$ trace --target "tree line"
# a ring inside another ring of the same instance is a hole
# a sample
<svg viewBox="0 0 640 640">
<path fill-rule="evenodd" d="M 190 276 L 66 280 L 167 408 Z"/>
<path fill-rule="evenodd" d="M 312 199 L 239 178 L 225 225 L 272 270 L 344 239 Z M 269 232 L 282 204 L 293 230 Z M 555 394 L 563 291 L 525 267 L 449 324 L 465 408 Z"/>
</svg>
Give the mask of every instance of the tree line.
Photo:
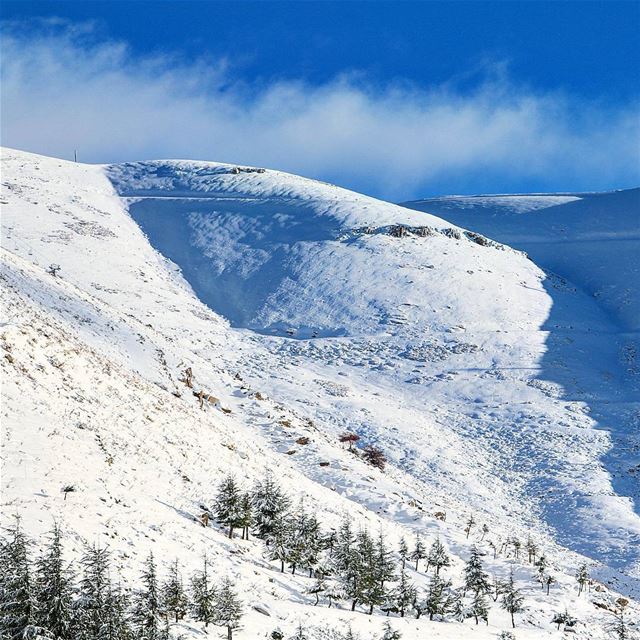
<svg viewBox="0 0 640 640">
<path fill-rule="evenodd" d="M 389 544 L 382 531 L 373 536 L 367 528 L 357 528 L 346 515 L 336 529 L 323 530 L 315 514 L 301 499 L 295 504 L 269 472 L 249 490 L 243 490 L 231 474 L 222 480 L 202 523 L 214 518 L 229 538 L 254 536 L 263 542 L 266 559 L 276 563 L 281 572 L 303 573 L 308 581 L 305 590 L 315 606 L 341 603 L 352 611 L 419 618 L 427 615 L 430 620 L 487 622 L 492 608 L 497 605 L 508 613 L 515 628 L 517 615 L 524 610 L 524 598 L 512 574 L 505 578 L 490 576 L 484 569 L 484 551 L 473 543 L 458 586 L 446 575 L 453 562 L 439 536 L 427 544 L 419 533 L 409 545 L 403 537 L 396 548 Z M 4 640 L 26 639 L 95 640 L 168 640 L 170 624 L 188 616 L 195 621 L 225 628 L 229 639 L 240 624 L 243 608 L 231 579 L 212 582 L 210 562 L 205 555 L 201 568 L 192 575 L 185 587 L 177 560 L 168 566 L 161 581 L 153 554 L 148 557 L 134 589 L 113 574 L 109 550 L 88 545 L 76 565 L 63 561 L 61 529 L 56 524 L 43 551 L 32 561 L 29 541 L 17 521 L 0 542 L 0 638 Z M 512 537 L 499 544 L 486 540 L 495 557 L 503 552 L 534 565 L 536 578 L 547 593 L 554 582 L 546 558 L 530 538 L 524 544 Z M 577 570 L 578 596 L 591 582 L 585 564 Z M 568 629 L 577 622 L 566 610 L 555 615 L 553 622 Z M 425 588 L 414 584 L 411 572 L 423 573 L 429 579 Z M 477 524 L 471 515 L 465 523 L 464 531 L 467 538 Z M 490 530 L 485 524 L 479 530 L 481 544 Z"/>
<path fill-rule="evenodd" d="M 437 537 L 428 547 L 419 534 L 410 548 L 403 538 L 397 550 L 391 548 L 382 532 L 373 537 L 366 528 L 355 529 L 350 519 L 345 516 L 337 530 L 323 531 L 314 512 L 307 509 L 303 499 L 294 508 L 291 500 L 269 473 L 250 492 L 243 491 L 233 476 L 228 476 L 221 482 L 214 503 L 212 515 L 226 530 L 229 537 L 239 530 L 243 539 L 248 538 L 250 531 L 265 543 L 265 551 L 268 559 L 279 563 L 280 571 L 304 572 L 312 581 L 307 590 L 314 598 L 314 605 L 325 604 L 330 607 L 341 600 L 353 611 L 360 609 L 371 615 L 376 609 L 387 615 L 413 615 L 417 618 L 427 614 L 431 620 L 449 618 L 462 621 L 470 618 L 487 623 L 492 599 L 509 613 L 515 627 L 515 615 L 523 611 L 523 598 L 512 575 L 507 580 L 490 579 L 483 567 L 482 554 L 475 545 L 471 547 L 470 558 L 465 567 L 463 586 L 457 588 L 443 575 L 452 562 L 441 540 Z M 407 570 L 409 561 L 415 571 L 419 571 L 421 562 L 425 573 L 432 573 L 427 589 L 421 589 L 414 584 Z"/>
<path fill-rule="evenodd" d="M 87 546 L 77 564 L 66 562 L 63 556 L 62 532 L 59 526 L 55 525 L 41 554 L 32 561 L 30 550 L 32 545 L 17 522 L 2 540 L 0 547 L 0 639 L 12 640 L 170 640 L 170 621 L 179 621 L 189 614 L 193 620 L 226 628 L 228 640 L 239 626 L 242 614 L 242 605 L 237 595 L 234 583 L 227 577 L 214 584 L 211 579 L 209 561 L 204 557 L 201 569 L 194 573 L 188 586 L 184 587 L 177 560 L 170 565 L 165 579 L 160 580 L 155 559 L 152 553 L 147 557 L 135 588 L 131 590 L 113 571 L 109 550 L 93 545 Z"/>
</svg>

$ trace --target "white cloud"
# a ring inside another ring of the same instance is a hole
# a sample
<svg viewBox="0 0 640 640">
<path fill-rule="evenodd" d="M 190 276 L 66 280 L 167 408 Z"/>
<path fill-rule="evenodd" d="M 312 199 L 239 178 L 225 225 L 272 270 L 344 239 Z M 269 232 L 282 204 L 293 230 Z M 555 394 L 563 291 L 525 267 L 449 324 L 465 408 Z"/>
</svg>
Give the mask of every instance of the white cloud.
<svg viewBox="0 0 640 640">
<path fill-rule="evenodd" d="M 271 167 L 329 180 L 391 199 L 406 198 L 434 191 L 433 185 L 522 184 L 548 185 L 554 188 L 600 188 L 640 183 L 639 157 L 640 123 L 637 104 L 618 105 L 590 104 L 558 94 L 542 94 L 513 85 L 499 72 L 465 94 L 449 86 L 421 90 L 405 83 L 372 90 L 360 77 L 346 75 L 322 86 L 280 81 L 256 89 L 233 77 L 224 61 L 186 61 L 168 56 L 143 59 L 133 56 L 124 43 L 97 40 L 90 28 L 55 24 L 46 31 L 22 31 L 14 25 L 5 26 L 2 50 L 2 144 L 68 159 L 77 148 L 83 161 L 102 162 L 169 157 L 208 159 Z"/>
</svg>

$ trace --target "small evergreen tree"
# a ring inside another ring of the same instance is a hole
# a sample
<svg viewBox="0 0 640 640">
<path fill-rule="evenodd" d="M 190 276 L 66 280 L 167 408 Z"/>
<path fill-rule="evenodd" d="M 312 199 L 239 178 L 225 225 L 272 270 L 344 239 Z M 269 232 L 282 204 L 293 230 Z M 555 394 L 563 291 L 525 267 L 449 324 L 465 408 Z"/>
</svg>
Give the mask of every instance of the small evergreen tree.
<svg viewBox="0 0 640 640">
<path fill-rule="evenodd" d="M 573 616 L 569 614 L 566 608 L 564 612 L 556 613 L 551 622 L 557 624 L 559 631 L 562 624 L 566 626 L 570 628 L 574 626 L 577 621 Z"/>
<path fill-rule="evenodd" d="M 138 638 L 146 640 L 159 640 L 161 636 L 161 630 L 159 618 L 161 613 L 160 602 L 160 597 L 157 578 L 157 569 L 152 551 L 145 562 L 141 578 L 142 589 L 136 594 L 134 601 L 133 614 L 133 620 Z"/>
<path fill-rule="evenodd" d="M 489 605 L 482 589 L 474 592 L 473 598 L 469 610 L 470 616 L 474 618 L 477 626 L 480 619 L 484 620 L 488 626 Z"/>
<path fill-rule="evenodd" d="M 254 487 L 252 494 L 253 516 L 253 525 L 257 537 L 265 541 L 269 545 L 275 530 L 284 520 L 290 505 L 290 500 L 274 479 L 269 471 L 263 481 L 258 482 Z"/>
<path fill-rule="evenodd" d="M 501 606 L 510 614 L 513 628 L 516 628 L 514 615 L 522 611 L 524 598 L 516 587 L 514 582 L 513 573 L 511 573 L 509 580 L 505 585 L 504 592 L 502 597 Z"/>
<path fill-rule="evenodd" d="M 383 604 L 386 598 L 386 593 L 379 573 L 378 556 L 375 543 L 366 530 L 361 530 L 356 537 L 356 557 L 354 565 L 355 572 L 352 577 L 352 582 L 347 585 L 352 602 L 352 611 L 358 602 L 369 607 L 368 614 L 372 614 L 374 608 Z"/>
<path fill-rule="evenodd" d="M 399 545 L 399 553 L 400 559 L 402 563 L 402 568 L 404 571 L 406 564 L 406 560 L 408 559 L 409 555 L 408 547 L 405 538 L 401 537 Z"/>
<path fill-rule="evenodd" d="M 325 592 L 328 602 L 328 608 L 331 608 L 333 602 L 338 601 L 344 598 L 344 593 L 340 586 L 334 582 L 328 584 L 328 586 Z"/>
<path fill-rule="evenodd" d="M 310 636 L 307 633 L 305 628 L 300 621 L 296 630 L 292 636 L 290 636 L 288 640 L 310 640 Z"/>
<path fill-rule="evenodd" d="M 410 557 L 415 563 L 415 570 L 418 571 L 419 561 L 427 557 L 428 555 L 425 547 L 420 536 L 421 535 L 417 535 L 415 545 Z"/>
<path fill-rule="evenodd" d="M 518 539 L 514 537 L 511 541 L 512 545 L 514 549 L 514 558 L 519 559 L 520 552 L 522 545 L 522 544 L 519 539 Z"/>
<path fill-rule="evenodd" d="M 28 541 L 20 525 L 20 521 L 17 517 L 15 525 L 9 529 L 7 539 L 3 539 L 0 545 L 0 637 L 9 639 L 27 637 L 36 633 L 34 590 L 31 568 L 28 555 Z M 46 630 L 40 630 L 43 635 Z"/>
<path fill-rule="evenodd" d="M 188 607 L 188 601 L 183 586 L 182 578 L 178 568 L 178 562 L 176 559 L 170 566 L 168 576 L 162 587 L 161 596 L 161 607 L 167 616 L 172 615 L 176 622 L 183 618 L 187 611 Z"/>
<path fill-rule="evenodd" d="M 240 514 L 239 525 L 242 529 L 242 540 L 249 540 L 249 534 L 250 530 L 253 525 L 253 510 L 252 497 L 250 493 L 246 492 L 242 494 L 240 502 Z"/>
<path fill-rule="evenodd" d="M 528 556 L 528 562 L 532 564 L 536 563 L 536 558 L 538 551 L 538 547 L 534 541 L 529 536 L 526 543 L 526 548 Z"/>
<path fill-rule="evenodd" d="M 107 612 L 105 624 L 103 628 L 103 634 L 99 640 L 135 640 L 129 622 L 129 609 L 130 603 L 128 597 L 119 584 L 114 584 L 109 578 L 106 602 L 106 610 Z"/>
<path fill-rule="evenodd" d="M 449 592 L 446 603 L 446 611 L 451 614 L 453 619 L 459 622 L 463 622 L 470 617 L 469 610 L 465 602 L 461 588 Z"/>
<path fill-rule="evenodd" d="M 109 609 L 109 595 L 111 591 L 109 572 L 110 557 L 107 550 L 99 547 L 94 544 L 86 549 L 80 562 L 82 567 L 82 576 L 79 584 L 78 595 L 75 605 L 75 614 L 73 624 L 73 637 L 77 640 L 102 640 L 104 632 L 108 625 Z"/>
<path fill-rule="evenodd" d="M 314 603 L 314 607 L 318 605 L 320 600 L 320 595 L 324 593 L 328 590 L 329 586 L 326 579 L 326 572 L 322 568 L 318 568 L 315 573 L 315 579 L 312 585 L 308 589 L 307 593 L 314 595 L 316 599 Z"/>
<path fill-rule="evenodd" d="M 381 530 L 377 539 L 376 552 L 376 570 L 377 578 L 380 582 L 380 586 L 384 588 L 386 582 L 391 581 L 395 579 L 395 570 L 394 561 L 391 552 L 387 547 L 385 537 Z"/>
<path fill-rule="evenodd" d="M 302 549 L 300 555 L 299 562 L 301 567 L 308 571 L 309 577 L 312 577 L 314 568 L 316 567 L 320 559 L 323 543 L 323 537 L 321 532 L 320 525 L 314 512 L 310 512 L 307 516 L 300 531 L 302 543 Z"/>
<path fill-rule="evenodd" d="M 233 631 L 239 629 L 242 615 L 242 605 L 235 592 L 234 584 L 230 579 L 226 578 L 216 590 L 214 605 L 214 624 L 222 627 L 226 627 L 228 640 L 232 640 L 233 635 Z"/>
<path fill-rule="evenodd" d="M 439 575 L 441 568 L 450 567 L 451 561 L 444 547 L 440 541 L 439 536 L 434 542 L 431 547 L 427 558 L 428 566 L 432 566 L 435 567 L 436 575 Z"/>
<path fill-rule="evenodd" d="M 476 522 L 472 514 L 471 514 L 466 523 L 465 528 L 464 530 L 466 534 L 466 538 L 468 539 L 473 526 L 475 526 Z"/>
<path fill-rule="evenodd" d="M 215 510 L 216 518 L 221 525 L 228 527 L 228 537 L 233 539 L 233 532 L 235 528 L 242 526 L 242 495 L 233 476 L 228 474 L 224 479 L 219 486 L 215 501 Z"/>
<path fill-rule="evenodd" d="M 401 617 L 405 617 L 405 612 L 409 610 L 411 606 L 415 601 L 417 595 L 417 591 L 415 587 L 404 570 L 400 572 L 398 583 L 392 593 L 392 600 Z"/>
<path fill-rule="evenodd" d="M 284 573 L 285 562 L 289 561 L 290 556 L 289 552 L 290 532 L 291 527 L 288 521 L 282 516 L 278 516 L 271 525 L 270 538 L 271 544 L 268 548 L 268 556 L 270 560 L 275 560 L 279 561 L 281 566 L 280 571 Z"/>
<path fill-rule="evenodd" d="M 492 579 L 491 590 L 490 588 L 491 595 L 493 602 L 497 602 L 499 598 L 504 592 L 505 587 L 505 583 L 494 575 Z"/>
<path fill-rule="evenodd" d="M 397 630 L 393 629 L 389 621 L 385 621 L 383 628 L 383 634 L 380 640 L 401 640 L 402 634 Z"/>
<path fill-rule="evenodd" d="M 544 584 L 546 587 L 547 595 L 549 595 L 550 591 L 550 587 L 553 583 L 557 582 L 556 581 L 555 577 L 549 574 L 545 575 Z"/>
<path fill-rule="evenodd" d="M 332 558 L 334 570 L 341 584 L 340 592 L 344 597 L 349 598 L 355 596 L 357 589 L 357 585 L 359 570 L 359 562 L 355 544 L 355 538 L 353 533 L 350 519 L 346 515 L 341 523 L 337 534 L 335 548 Z M 352 610 L 355 609 L 355 600 L 352 605 Z"/>
<path fill-rule="evenodd" d="M 55 524 L 50 536 L 49 544 L 37 562 L 36 608 L 38 625 L 46 629 L 58 639 L 63 640 L 69 640 L 71 631 L 73 592 L 73 575 L 70 567 L 64 563 L 62 552 L 62 533 L 59 525 Z"/>
<path fill-rule="evenodd" d="M 633 637 L 625 618 L 624 608 L 619 608 L 614 613 L 614 620 L 609 625 L 609 629 L 616 639 L 617 640 L 631 640 Z"/>
<path fill-rule="evenodd" d="M 479 551 L 475 545 L 471 546 L 470 557 L 464 569 L 464 588 L 475 593 L 480 593 L 484 594 L 490 591 L 489 575 L 484 571 Z"/>
<path fill-rule="evenodd" d="M 203 565 L 202 570 L 198 571 L 192 576 L 191 583 L 191 614 L 196 621 L 203 622 L 206 629 L 211 622 L 212 624 L 214 617 L 214 611 L 215 591 L 210 583 L 208 559 L 206 554 L 203 559 Z"/>
<path fill-rule="evenodd" d="M 445 615 L 447 611 L 448 605 L 446 594 L 446 589 L 450 586 L 451 582 L 443 580 L 436 572 L 432 577 L 429 583 L 426 599 L 424 603 L 425 612 L 429 614 L 429 619 L 432 620 L 435 615 Z"/>
<path fill-rule="evenodd" d="M 585 588 L 589 581 L 589 575 L 586 564 L 582 564 L 578 569 L 576 575 L 576 579 L 578 583 L 579 589 L 578 595 L 580 595 Z"/>
<path fill-rule="evenodd" d="M 546 557 L 542 554 L 535 564 L 537 568 L 536 580 L 541 583 L 541 587 L 544 591 L 544 588 L 547 570 L 547 564 Z"/>
</svg>

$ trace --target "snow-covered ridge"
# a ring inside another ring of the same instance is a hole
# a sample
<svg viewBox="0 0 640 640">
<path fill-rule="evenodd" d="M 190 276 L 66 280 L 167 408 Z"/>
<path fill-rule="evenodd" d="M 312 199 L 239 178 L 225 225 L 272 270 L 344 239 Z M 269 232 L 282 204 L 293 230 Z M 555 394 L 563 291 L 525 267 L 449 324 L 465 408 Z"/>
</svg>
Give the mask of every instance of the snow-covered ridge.
<svg viewBox="0 0 640 640">
<path fill-rule="evenodd" d="M 568 395 L 556 372 L 576 369 L 576 350 L 587 350 L 603 369 L 592 374 L 604 393 L 622 394 L 624 412 L 633 408 L 621 362 L 594 334 L 612 327 L 569 281 L 551 277 L 520 253 L 482 246 L 448 221 L 303 178 L 275 172 L 235 172 L 231 165 L 169 161 L 95 167 L 3 150 L 2 293 L 7 322 L 2 331 L 3 359 L 3 513 L 22 512 L 29 531 L 37 535 L 50 528 L 52 515 L 61 513 L 77 551 L 83 539 L 108 541 L 122 567 L 133 575 L 150 547 L 165 557 L 179 556 L 186 569 L 197 566 L 203 548 L 210 549 L 221 569 L 244 582 L 246 604 L 267 602 L 271 619 L 250 608 L 242 640 L 262 636 L 279 624 L 290 630 L 299 620 L 344 626 L 348 620 L 365 633 L 379 632 L 379 618 L 312 605 L 304 577 L 282 578 L 262 555 L 259 543 L 228 542 L 220 530 L 193 522 L 222 475 L 231 469 L 253 481 L 268 467 L 277 470 L 287 490 L 315 505 L 329 527 L 346 511 L 373 531 L 383 528 L 391 540 L 420 531 L 429 541 L 439 534 L 455 558 L 451 576 L 457 580 L 470 548 L 462 529 L 470 511 L 498 537 L 533 535 L 552 559 L 559 584 L 547 599 L 530 579 L 531 568 L 508 559 L 487 560 L 492 570 L 505 575 L 513 563 L 530 607 L 518 638 L 553 637 L 552 612 L 567 604 L 579 614 L 582 638 L 601 638 L 607 613 L 576 597 L 574 569 L 587 558 L 595 575 L 626 595 L 634 593 L 640 524 L 620 478 L 631 480 L 632 449 L 618 448 L 615 431 L 591 418 L 591 393 Z M 492 638 L 511 623 L 496 607 L 488 628 L 393 618 L 408 638 Z M 337 436 L 346 429 L 383 448 L 391 462 L 383 475 L 339 447 Z M 195 386 L 220 400 L 203 408 L 180 380 L 187 366 L 195 373 Z M 73 480 L 80 490 L 65 502 L 59 487 Z M 396 228 L 435 228 L 435 234 L 389 233 Z M 364 226 L 386 232 L 340 237 Z M 566 314 L 547 326 L 554 309 Z M 53 263 L 60 265 L 57 278 L 46 272 Z M 439 510 L 447 511 L 447 523 L 433 518 Z M 458 229 L 461 238 L 445 236 L 445 229 Z"/>
</svg>

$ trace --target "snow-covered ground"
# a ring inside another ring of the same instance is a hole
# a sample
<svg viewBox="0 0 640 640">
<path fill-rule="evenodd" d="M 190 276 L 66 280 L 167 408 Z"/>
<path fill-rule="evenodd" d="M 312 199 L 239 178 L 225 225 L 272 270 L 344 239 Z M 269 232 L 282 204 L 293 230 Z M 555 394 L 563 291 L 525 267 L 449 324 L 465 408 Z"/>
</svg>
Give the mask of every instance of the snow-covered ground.
<svg viewBox="0 0 640 640">
<path fill-rule="evenodd" d="M 534 257 L 466 231 L 450 221 L 509 244 L 511 238 L 426 205 L 439 218 L 277 171 L 251 172 L 216 163 L 161 161 L 97 167 L 3 149 L 2 240 L 2 519 L 20 513 L 30 534 L 40 535 L 59 517 L 78 553 L 84 540 L 108 542 L 125 574 L 136 575 L 149 549 L 167 560 L 178 557 L 187 575 L 207 549 L 219 571 L 238 577 L 247 612 L 239 639 L 260 638 L 277 626 L 291 630 L 299 621 L 344 627 L 348 620 L 363 634 L 379 633 L 383 619 L 342 608 L 313 607 L 306 577 L 284 575 L 263 557 L 261 542 L 226 539 L 223 531 L 194 522 L 224 474 L 233 469 L 247 485 L 272 468 L 292 495 L 304 497 L 329 529 L 346 513 L 373 531 L 384 530 L 391 541 L 420 531 L 428 541 L 440 534 L 456 561 L 449 575 L 457 581 L 471 546 L 462 529 L 470 513 L 491 529 L 485 541 L 532 535 L 544 549 L 559 582 L 546 597 L 532 578 L 533 568 L 511 558 L 487 559 L 489 571 L 504 576 L 513 567 L 528 604 L 516 638 L 561 637 L 550 617 L 567 606 L 580 621 L 577 637 L 601 638 L 612 614 L 593 605 L 593 600 L 612 606 L 618 593 L 637 598 L 640 575 L 640 519 L 634 507 L 639 452 L 632 421 L 639 410 L 632 310 L 638 289 L 630 260 L 625 277 L 598 272 L 590 281 L 603 294 L 596 300 L 578 273 L 553 269 L 520 242 L 511 242 Z M 493 638 L 510 624 L 506 613 L 493 606 L 488 626 L 393 618 L 407 638 Z M 341 448 L 336 437 L 346 429 L 383 448 L 391 463 L 382 474 Z M 583 560 L 609 589 L 578 598 L 573 573 Z M 220 399 L 202 409 L 179 378 L 191 366 L 196 386 Z M 541 196 L 521 199 L 520 216 L 540 216 Z M 596 214 L 603 227 L 633 240 L 625 226 Z M 586 197 L 553 196 L 555 208 L 570 207 Z M 65 499 L 60 488 L 68 483 L 79 489 Z M 201 629 L 185 623 L 183 631 L 197 637 Z M 625 260 L 622 250 L 611 249 L 611 260 Z M 52 263 L 61 266 L 57 278 L 46 272 Z M 447 511 L 447 522 L 434 519 L 435 511 Z M 267 616 L 252 607 L 261 602 L 272 614 Z"/>
</svg>

